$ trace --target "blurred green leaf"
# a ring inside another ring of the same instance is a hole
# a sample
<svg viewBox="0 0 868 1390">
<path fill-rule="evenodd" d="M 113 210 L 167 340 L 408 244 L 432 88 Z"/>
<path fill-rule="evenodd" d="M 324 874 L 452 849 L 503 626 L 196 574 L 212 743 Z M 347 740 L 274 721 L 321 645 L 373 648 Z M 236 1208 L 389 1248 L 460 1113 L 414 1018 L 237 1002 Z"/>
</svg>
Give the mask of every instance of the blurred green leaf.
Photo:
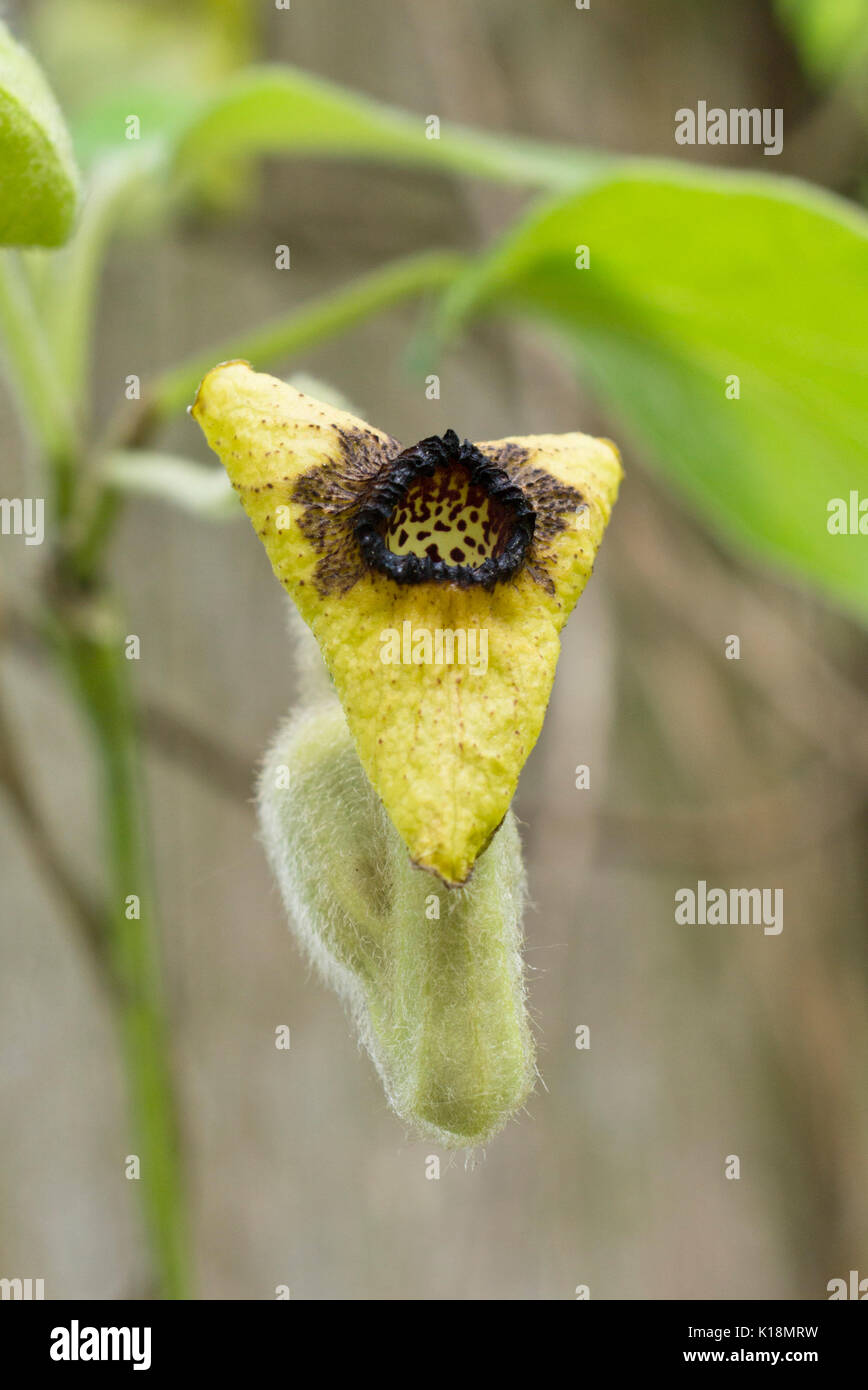
<svg viewBox="0 0 868 1390">
<path fill-rule="evenodd" d="M 444 123 L 438 140 L 426 138 L 426 116 L 411 115 L 288 66 L 251 67 L 225 83 L 217 96 L 206 102 L 184 131 L 176 148 L 177 169 L 192 178 L 213 163 L 238 154 L 292 153 L 388 160 L 435 170 L 467 173 L 522 184 L 563 188 L 575 187 L 609 161 L 605 154 L 540 143 L 523 138 L 495 136 Z"/>
<path fill-rule="evenodd" d="M 507 308 L 531 314 L 560 330 L 615 418 L 713 527 L 732 542 L 807 578 L 864 617 L 868 614 L 868 536 L 828 534 L 828 502 L 856 491 L 868 500 L 868 221 L 850 205 L 796 182 L 742 174 L 722 174 L 636 164 L 585 192 L 538 209 L 485 259 L 456 279 L 442 305 L 438 331 L 445 337 L 473 314 Z M 577 270 L 575 247 L 589 246 L 590 268 Z M 729 376 L 740 378 L 740 399 L 726 398 Z"/>
<path fill-rule="evenodd" d="M 185 126 L 197 104 L 194 96 L 185 89 L 170 91 L 157 87 L 126 84 L 102 94 L 92 102 L 84 105 L 71 123 L 78 157 L 84 167 L 88 168 L 111 153 L 123 152 L 154 144 L 162 147 Z M 125 134 L 127 118 L 134 114 L 140 122 L 140 139 L 128 142 Z"/>
<path fill-rule="evenodd" d="M 227 73 L 252 61 L 258 7 L 235 0 L 164 0 L 81 0 L 61 5 L 57 0 L 28 0 L 28 19 L 34 47 L 58 95 L 76 136 L 79 111 L 98 106 L 124 93 L 150 92 L 155 103 L 161 96 L 167 104 L 194 94 L 200 97 Z M 131 103 L 126 110 L 136 112 L 138 106 Z"/>
<path fill-rule="evenodd" d="M 139 149 L 162 149 L 227 74 L 251 62 L 261 9 L 249 0 L 189 0 L 182 6 L 170 0 L 77 0 L 71 5 L 58 5 L 57 0 L 31 0 L 30 24 L 35 48 L 63 104 L 79 163 L 88 171 L 105 157 Z M 244 165 L 216 163 L 196 189 L 213 207 L 234 208 L 241 206 L 247 187 Z M 134 143 L 126 138 L 126 116 L 139 117 L 142 138 Z"/>
<path fill-rule="evenodd" d="M 241 515 L 238 500 L 223 470 L 200 465 L 184 458 L 160 453 L 121 451 L 108 455 L 103 462 L 103 475 L 108 483 L 119 491 L 163 500 L 187 512 L 211 521 L 226 521 Z"/>
<path fill-rule="evenodd" d="M 64 120 L 38 65 L 0 22 L 0 244 L 53 247 L 64 243 L 72 231 L 78 205 L 78 177 Z"/>
<path fill-rule="evenodd" d="M 824 82 L 836 77 L 840 72 L 868 58 L 868 0 L 776 0 L 776 8 L 780 19 L 791 35 L 806 70 L 814 77 Z"/>
</svg>

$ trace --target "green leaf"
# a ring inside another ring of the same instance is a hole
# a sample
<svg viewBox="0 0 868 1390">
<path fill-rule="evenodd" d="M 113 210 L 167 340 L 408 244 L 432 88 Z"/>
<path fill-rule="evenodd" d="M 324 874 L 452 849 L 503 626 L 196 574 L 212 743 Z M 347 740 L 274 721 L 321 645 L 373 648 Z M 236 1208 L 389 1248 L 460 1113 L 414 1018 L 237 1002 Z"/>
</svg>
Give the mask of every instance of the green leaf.
<svg viewBox="0 0 868 1390">
<path fill-rule="evenodd" d="M 104 93 L 81 109 L 70 122 L 77 154 L 84 168 L 88 169 L 108 154 L 150 144 L 161 147 L 170 142 L 186 124 L 197 105 L 196 97 L 187 90 L 167 90 L 142 84 L 128 84 Z M 125 134 L 127 117 L 134 114 L 140 122 L 140 136 L 138 141 L 128 141 Z"/>
<path fill-rule="evenodd" d="M 868 56 L 868 0 L 775 0 L 775 7 L 779 20 L 789 32 L 807 71 L 825 83 L 838 76 L 841 72 L 865 61 Z"/>
<path fill-rule="evenodd" d="M 561 332 L 621 427 L 724 538 L 809 580 L 864 617 L 868 614 L 868 535 L 830 535 L 828 503 L 856 491 L 868 500 L 868 221 L 854 207 L 795 181 L 747 174 L 711 174 L 669 165 L 634 164 L 585 192 L 536 210 L 485 259 L 455 281 L 442 306 L 438 331 L 445 336 L 473 314 L 507 307 L 533 315 Z M 576 246 L 589 246 L 590 268 L 576 269 Z M 727 399 L 727 377 L 739 377 L 740 398 Z"/>
<path fill-rule="evenodd" d="M 277 153 L 365 158 L 470 174 L 522 184 L 563 188 L 574 187 L 609 162 L 606 155 L 524 139 L 488 135 L 444 122 L 438 140 L 426 136 L 426 116 L 406 113 L 288 66 L 260 66 L 245 70 L 223 86 L 217 97 L 206 103 L 180 136 L 176 150 L 176 169 L 193 178 L 206 167 L 235 155 Z"/>
<path fill-rule="evenodd" d="M 74 224 L 78 201 L 78 179 L 69 136 L 59 109 L 37 64 L 0 23 L 0 244 L 27 246 L 58 246 L 68 239 Z"/>
<path fill-rule="evenodd" d="M 122 492 L 164 500 L 186 512 L 211 521 L 231 520 L 241 514 L 238 500 L 223 470 L 200 465 L 184 458 L 160 453 L 121 451 L 108 455 L 103 462 L 103 476 L 110 485 Z"/>
</svg>

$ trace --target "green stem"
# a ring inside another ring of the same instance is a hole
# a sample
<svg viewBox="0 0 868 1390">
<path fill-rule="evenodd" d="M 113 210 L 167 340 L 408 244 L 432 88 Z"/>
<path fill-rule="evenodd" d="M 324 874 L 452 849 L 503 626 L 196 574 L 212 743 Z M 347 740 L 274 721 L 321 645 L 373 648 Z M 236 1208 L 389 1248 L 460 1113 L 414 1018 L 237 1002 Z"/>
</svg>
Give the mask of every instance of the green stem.
<svg viewBox="0 0 868 1390">
<path fill-rule="evenodd" d="M 100 488 L 87 523 L 61 551 L 54 612 L 56 640 L 92 729 L 99 759 L 109 879 L 107 944 L 116 996 L 144 1205 L 162 1297 L 184 1298 L 188 1287 L 187 1229 L 178 1126 L 169 1056 L 169 1040 L 154 923 L 154 898 L 144 830 L 143 797 L 136 724 L 120 630 L 101 585 L 102 564 L 118 501 L 113 488 Z M 463 264 L 456 255 L 434 253 L 394 264 L 243 337 L 208 350 L 159 377 L 142 408 L 119 436 L 125 447 L 141 447 L 160 424 L 189 404 L 202 377 L 217 361 L 237 355 L 272 365 L 333 335 L 406 298 L 449 283 Z M 25 333 L 25 314 L 9 313 L 14 347 L 24 347 L 22 375 L 30 397 L 44 382 L 44 371 L 55 381 L 54 365 L 38 358 L 36 338 Z M 141 918 L 127 921 L 124 905 L 131 896 L 139 898 Z M 20 310 L 21 299 L 11 296 L 6 304 Z"/>
<path fill-rule="evenodd" d="M 405 259 L 353 281 L 350 285 L 246 333 L 229 338 L 160 375 L 149 394 L 146 408 L 150 419 L 157 423 L 184 409 L 190 403 L 203 376 L 218 362 L 238 358 L 249 360 L 258 367 L 274 366 L 302 350 L 306 350 L 407 298 L 451 283 L 465 263 L 461 256 L 447 252 L 432 252 Z"/>
<path fill-rule="evenodd" d="M 58 501 L 61 511 L 71 492 L 69 477 L 77 451 L 77 440 L 69 401 L 60 383 L 54 359 L 42 332 L 27 284 L 12 253 L 0 253 L 0 331 L 3 337 L 9 374 L 26 425 L 33 429 L 58 474 Z"/>
<path fill-rule="evenodd" d="M 155 924 L 155 904 L 145 832 L 144 801 L 136 722 L 121 631 L 106 600 L 88 600 L 70 612 L 68 608 L 57 613 L 60 649 L 77 694 L 89 720 L 98 752 L 109 877 L 108 883 L 107 944 L 116 985 L 116 1001 L 128 1084 L 133 1136 L 130 1149 L 139 1156 L 141 1190 L 161 1297 L 174 1300 L 188 1296 L 187 1221 L 168 1032 Z M 140 902 L 140 918 L 128 921 L 125 906 L 133 894 Z"/>
<path fill-rule="evenodd" d="M 138 187 L 152 175 L 156 166 L 156 156 L 149 151 L 134 155 L 124 150 L 123 155 L 104 159 L 95 169 L 89 180 L 87 193 L 76 234 L 70 243 L 52 258 L 50 275 L 40 298 L 40 308 L 56 358 L 60 379 L 70 398 L 81 402 L 82 413 L 88 413 L 91 403 L 86 399 L 89 380 L 93 323 L 98 303 L 98 285 L 107 248 L 119 216 Z"/>
<path fill-rule="evenodd" d="M 253 330 L 217 344 L 158 376 L 134 417 L 128 414 L 125 430 L 116 430 L 98 453 L 144 447 L 162 424 L 189 406 L 204 375 L 218 362 L 242 357 L 260 367 L 275 366 L 403 300 L 450 284 L 466 262 L 456 253 L 430 252 L 394 263 Z M 104 486 L 99 493 L 72 559 L 79 579 L 87 581 L 104 550 L 118 511 L 119 499 L 116 489 Z"/>
</svg>

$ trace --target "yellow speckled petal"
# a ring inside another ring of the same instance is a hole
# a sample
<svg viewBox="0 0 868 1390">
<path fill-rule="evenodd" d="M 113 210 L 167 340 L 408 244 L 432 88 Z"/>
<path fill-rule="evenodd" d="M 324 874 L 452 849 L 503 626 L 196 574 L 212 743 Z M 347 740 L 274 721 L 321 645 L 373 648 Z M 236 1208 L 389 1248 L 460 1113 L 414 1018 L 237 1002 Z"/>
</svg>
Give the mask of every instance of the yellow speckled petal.
<svg viewBox="0 0 868 1390">
<path fill-rule="evenodd" d="M 463 883 L 508 809 L 520 771 L 541 729 L 559 651 L 558 633 L 586 583 L 616 496 L 621 470 L 615 446 L 579 434 L 504 440 L 475 447 L 522 489 L 536 511 L 536 532 L 524 566 L 509 578 L 488 587 L 437 581 L 402 583 L 365 563 L 351 521 L 402 446 L 346 413 L 313 401 L 276 379 L 255 373 L 244 363 L 230 363 L 214 369 L 203 381 L 193 411 L 212 448 L 219 454 L 280 578 L 319 642 L 364 767 L 413 859 L 451 884 Z"/>
<path fill-rule="evenodd" d="M 556 629 L 536 584 L 523 577 L 492 592 L 426 585 L 404 588 L 377 574 L 354 589 L 351 600 L 311 623 L 340 697 L 364 767 L 416 863 L 434 870 L 448 883 L 463 883 L 508 809 L 522 767 L 540 731 L 559 651 Z M 466 661 L 447 663 L 449 637 L 451 633 L 459 661 L 464 640 Z M 443 633 L 443 662 L 436 664 L 437 632 Z M 425 656 L 429 633 L 431 661 L 413 662 L 414 655 Z M 389 638 L 397 660 L 384 664 Z"/>
<path fill-rule="evenodd" d="M 516 451 L 526 456 L 515 476 L 520 483 L 537 471 L 573 490 L 576 495 L 562 513 L 563 526 L 551 538 L 538 546 L 535 562 L 543 566 L 555 590 L 549 594 L 549 606 L 558 631 L 563 626 L 589 579 L 594 561 L 616 500 L 623 472 L 617 447 L 610 441 L 578 433 L 521 437 L 476 444 L 481 453 L 495 460 Z"/>
<path fill-rule="evenodd" d="M 247 362 L 231 361 L 215 367 L 202 381 L 191 411 L 211 447 L 221 459 L 251 521 L 263 541 L 275 571 L 308 622 L 323 608 L 317 593 L 316 571 L 329 554 L 317 541 L 317 522 L 326 530 L 330 522 L 340 523 L 340 511 L 318 514 L 294 495 L 300 477 L 341 465 L 360 482 L 401 447 L 393 439 L 346 412 L 312 399 L 275 377 L 253 371 Z M 344 504 L 351 509 L 357 498 L 349 492 Z M 355 561 L 357 575 L 363 573 L 359 560 Z M 333 556 L 336 567 L 342 556 Z"/>
</svg>

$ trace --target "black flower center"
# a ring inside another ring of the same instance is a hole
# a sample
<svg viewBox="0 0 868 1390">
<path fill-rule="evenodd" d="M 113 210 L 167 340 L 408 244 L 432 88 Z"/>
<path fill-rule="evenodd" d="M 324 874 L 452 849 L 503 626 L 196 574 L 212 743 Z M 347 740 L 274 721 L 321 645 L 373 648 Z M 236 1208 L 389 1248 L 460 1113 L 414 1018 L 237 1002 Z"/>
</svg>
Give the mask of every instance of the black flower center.
<svg viewBox="0 0 868 1390">
<path fill-rule="evenodd" d="M 451 431 L 426 439 L 389 461 L 386 474 L 376 481 L 356 519 L 355 535 L 367 563 L 401 583 L 443 582 L 490 587 L 514 574 L 521 566 L 534 535 L 535 511 L 524 492 L 495 464 Z"/>
</svg>

